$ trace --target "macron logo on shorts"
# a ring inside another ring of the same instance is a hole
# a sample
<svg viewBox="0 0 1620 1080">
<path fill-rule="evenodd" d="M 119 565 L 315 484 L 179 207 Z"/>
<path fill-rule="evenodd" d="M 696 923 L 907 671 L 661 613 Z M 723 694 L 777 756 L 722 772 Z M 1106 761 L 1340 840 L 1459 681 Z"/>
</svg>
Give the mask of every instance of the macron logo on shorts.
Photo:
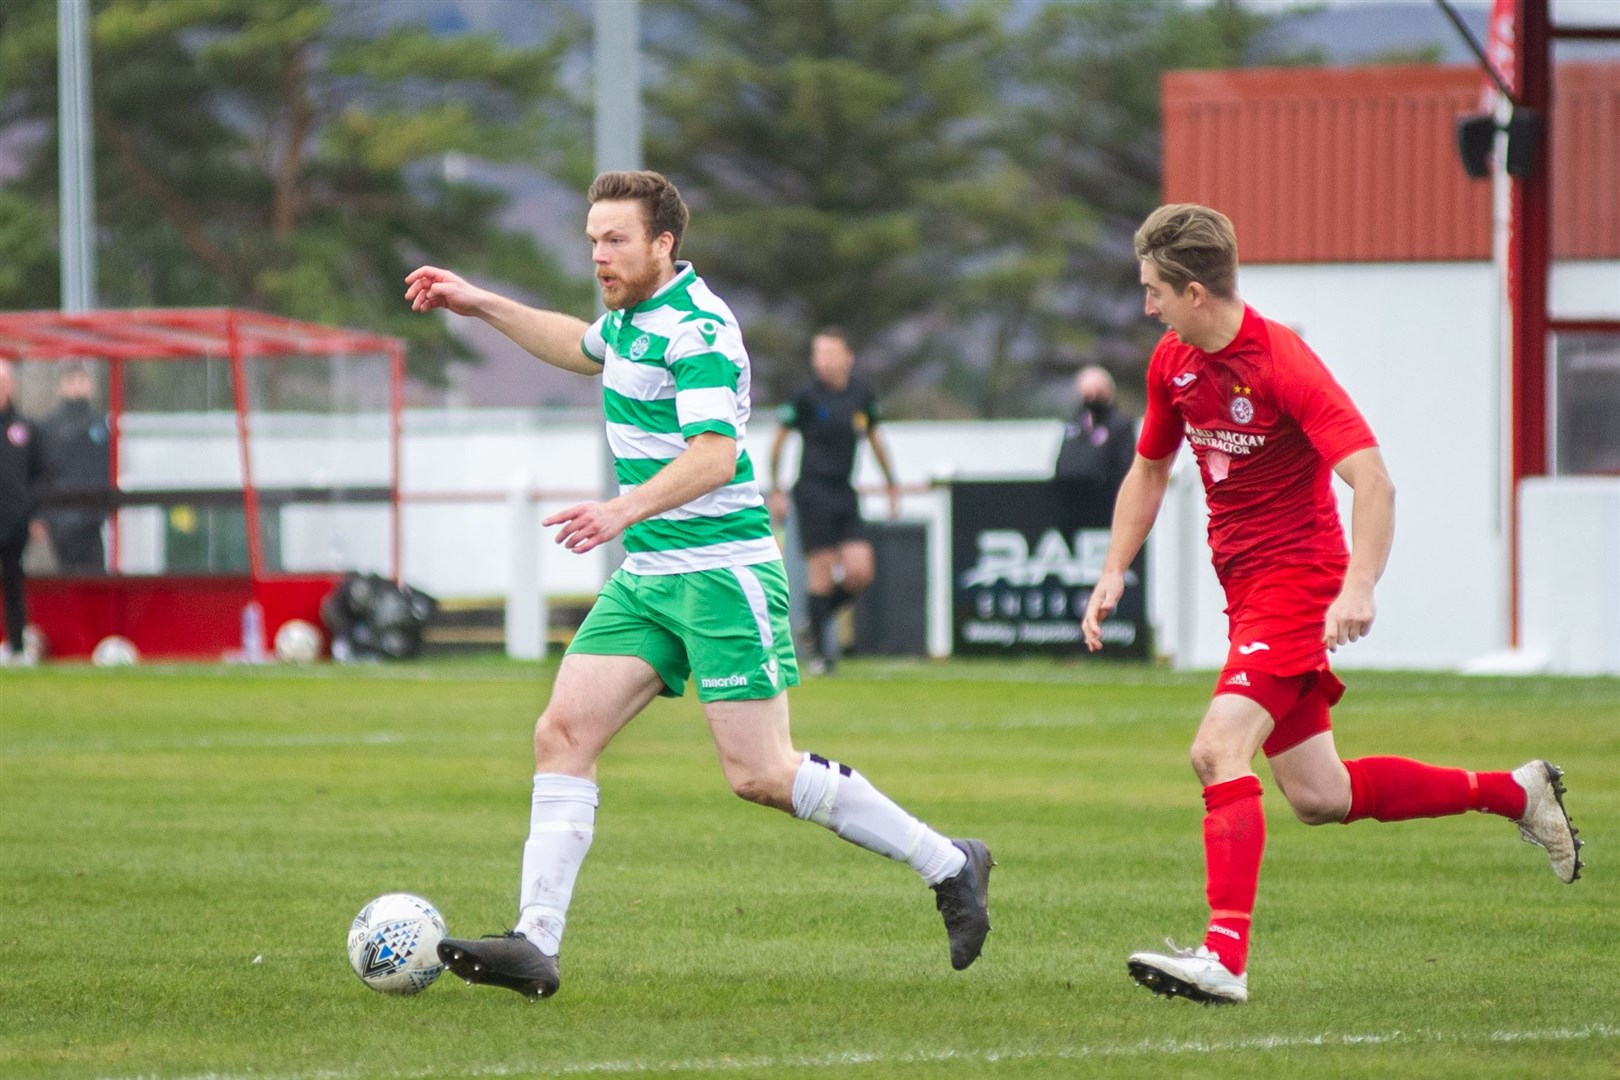
<svg viewBox="0 0 1620 1080">
<path fill-rule="evenodd" d="M 1250 686 L 1251 684 L 1246 672 L 1240 671 L 1235 673 L 1226 680 L 1226 685 L 1233 686 Z"/>
<path fill-rule="evenodd" d="M 1270 647 L 1267 643 L 1261 642 L 1255 642 L 1240 646 L 1236 650 L 1241 654 L 1247 656 L 1262 651 L 1269 651 Z"/>
<path fill-rule="evenodd" d="M 716 689 L 736 687 L 745 687 L 750 683 L 747 675 L 737 674 L 715 678 L 701 678 L 700 687 L 707 689 Z"/>
</svg>

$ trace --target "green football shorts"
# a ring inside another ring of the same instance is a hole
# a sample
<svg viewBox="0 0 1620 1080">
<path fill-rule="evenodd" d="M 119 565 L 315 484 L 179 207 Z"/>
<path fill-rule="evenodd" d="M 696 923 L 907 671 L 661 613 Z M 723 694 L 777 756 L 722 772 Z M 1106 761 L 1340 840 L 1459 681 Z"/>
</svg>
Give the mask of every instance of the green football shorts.
<svg viewBox="0 0 1620 1080">
<path fill-rule="evenodd" d="M 789 589 L 783 564 L 779 560 L 754 565 L 663 575 L 636 575 L 618 569 L 605 584 L 566 652 L 570 654 L 637 656 L 651 664 L 666 686 L 663 696 L 682 697 L 688 677 L 696 681 L 700 701 L 767 699 L 800 682 L 789 622 Z"/>
</svg>

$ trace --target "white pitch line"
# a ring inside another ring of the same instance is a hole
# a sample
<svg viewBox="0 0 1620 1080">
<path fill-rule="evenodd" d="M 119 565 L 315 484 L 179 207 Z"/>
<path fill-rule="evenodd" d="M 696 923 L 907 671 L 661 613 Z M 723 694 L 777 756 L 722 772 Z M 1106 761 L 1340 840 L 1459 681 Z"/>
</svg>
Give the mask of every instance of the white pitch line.
<svg viewBox="0 0 1620 1080">
<path fill-rule="evenodd" d="M 496 1065 L 457 1071 L 457 1075 L 484 1078 L 548 1076 L 657 1074 L 748 1071 L 768 1073 L 791 1068 L 816 1070 L 862 1066 L 895 1066 L 955 1063 L 978 1065 L 1027 1061 L 1074 1061 L 1104 1058 L 1165 1056 L 1281 1050 L 1315 1047 L 1348 1047 L 1414 1044 L 1536 1043 L 1620 1038 L 1620 1026 L 1597 1023 L 1577 1027 L 1459 1034 L 1426 1030 L 1336 1034 L 1259 1036 L 1229 1040 L 1150 1040 L 1118 1045 L 1087 1045 L 1049 1049 L 921 1050 L 895 1053 L 848 1051 L 820 1055 L 723 1057 L 665 1061 L 609 1060 L 596 1062 Z M 364 1076 L 385 1076 L 397 1080 L 430 1080 L 439 1070 L 385 1072 L 324 1069 L 297 1073 L 202 1073 L 173 1076 L 157 1073 L 102 1078 L 98 1080 L 356 1080 Z"/>
<path fill-rule="evenodd" d="M 225 735 L 156 737 L 130 737 L 104 736 L 81 739 L 59 738 L 0 740 L 0 754 L 12 756 L 75 753 L 151 752 L 228 749 L 271 749 L 313 747 L 351 747 L 484 742 L 526 744 L 529 738 L 525 729 L 515 728 L 513 733 L 488 733 L 482 736 L 428 732 L 373 732 L 282 735 L 245 733 Z"/>
</svg>

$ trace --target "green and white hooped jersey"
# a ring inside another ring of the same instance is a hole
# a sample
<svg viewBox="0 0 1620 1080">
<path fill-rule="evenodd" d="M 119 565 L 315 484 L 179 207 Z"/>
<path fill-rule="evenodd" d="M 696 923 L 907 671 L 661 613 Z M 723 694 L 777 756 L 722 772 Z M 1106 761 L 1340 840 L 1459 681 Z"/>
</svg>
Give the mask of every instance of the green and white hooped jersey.
<svg viewBox="0 0 1620 1080">
<path fill-rule="evenodd" d="M 633 308 L 605 313 L 586 331 L 581 344 L 586 357 L 603 364 L 603 392 L 607 433 L 621 495 L 646 481 L 687 448 L 688 440 L 704 432 L 718 432 L 736 439 L 737 465 L 731 483 L 627 529 L 622 538 L 627 554 L 623 569 L 634 574 L 672 574 L 767 562 L 781 557 L 746 446 L 746 426 L 750 413 L 750 366 L 740 331 L 731 309 L 698 278 L 689 262 L 676 263 L 676 276 L 652 297 Z"/>
</svg>

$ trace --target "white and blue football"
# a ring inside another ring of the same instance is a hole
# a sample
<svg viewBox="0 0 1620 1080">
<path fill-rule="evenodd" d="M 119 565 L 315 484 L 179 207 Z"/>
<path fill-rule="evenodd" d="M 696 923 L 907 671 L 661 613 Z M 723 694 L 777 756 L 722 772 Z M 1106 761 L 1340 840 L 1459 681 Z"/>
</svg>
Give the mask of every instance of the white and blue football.
<svg viewBox="0 0 1620 1080">
<path fill-rule="evenodd" d="M 437 909 L 423 898 L 407 893 L 390 893 L 378 897 L 366 905 L 353 920 L 348 936 L 348 951 L 353 971 L 368 987 L 382 993 L 398 995 L 416 994 L 430 986 L 445 969 L 437 955 L 437 946 L 447 933 L 447 927 Z"/>
</svg>

